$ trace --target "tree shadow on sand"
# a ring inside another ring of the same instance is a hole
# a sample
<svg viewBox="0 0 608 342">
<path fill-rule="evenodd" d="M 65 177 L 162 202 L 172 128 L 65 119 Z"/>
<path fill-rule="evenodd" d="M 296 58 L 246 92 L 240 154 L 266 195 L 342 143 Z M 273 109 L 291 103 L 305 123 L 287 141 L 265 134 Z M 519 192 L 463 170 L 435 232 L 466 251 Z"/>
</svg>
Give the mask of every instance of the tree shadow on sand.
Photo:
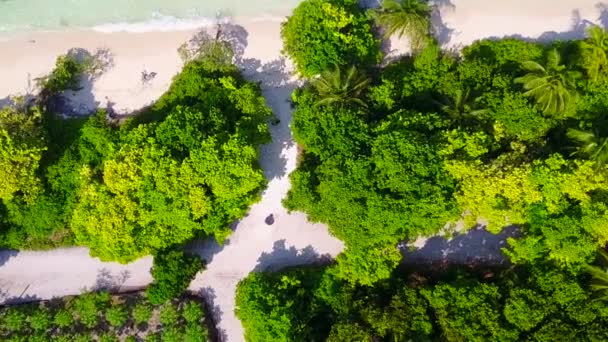
<svg viewBox="0 0 608 342">
<path fill-rule="evenodd" d="M 223 244 L 219 244 L 214 237 L 209 237 L 205 238 L 199 238 L 195 239 L 190 242 L 184 247 L 184 251 L 190 254 L 196 255 L 203 260 L 205 264 L 211 263 L 215 255 L 219 254 L 226 246 L 230 244 L 229 240 L 225 240 Z"/>
<path fill-rule="evenodd" d="M 80 62 L 88 64 L 88 70 L 81 76 L 78 89 L 64 91 L 58 99 L 57 108 L 58 112 L 64 115 L 70 116 L 81 115 L 88 115 L 93 113 L 99 108 L 100 102 L 96 101 L 93 92 L 94 82 L 104 73 L 111 69 L 114 65 L 113 55 L 108 48 L 100 48 L 92 53 L 85 49 L 81 48 L 71 48 L 67 54 Z"/>
<path fill-rule="evenodd" d="M 124 283 L 129 279 L 131 275 L 129 271 L 125 270 L 114 276 L 107 268 L 103 268 L 98 271 L 95 284 L 91 290 L 92 291 L 96 291 L 105 290 L 114 293 L 119 292 L 123 292 L 127 290 L 136 290 L 134 289 L 127 289 L 123 287 Z"/>
<path fill-rule="evenodd" d="M 579 9 L 573 9 L 571 13 L 571 22 L 569 30 L 559 32 L 555 31 L 548 31 L 544 32 L 537 37 L 529 37 L 519 34 L 515 34 L 498 37 L 495 36 L 486 38 L 493 40 L 499 40 L 507 38 L 519 39 L 527 42 L 547 44 L 555 41 L 578 40 L 583 39 L 587 37 L 587 29 L 590 27 L 595 25 L 593 21 L 586 19 L 582 17 Z M 598 19 L 601 24 L 605 27 L 608 22 L 608 13 L 606 12 L 608 6 L 601 7 L 599 4 L 595 6 L 601 11 L 601 13 Z"/>
<path fill-rule="evenodd" d="M 213 328 L 209 330 L 211 334 L 210 339 L 212 341 L 227 341 L 227 332 L 223 329 L 219 328 L 217 324 L 221 319 L 223 312 L 220 308 L 216 303 L 217 299 L 217 296 L 214 289 L 210 287 L 205 287 L 199 291 L 198 295 L 204 299 L 205 306 L 206 312 L 210 314 L 213 322 L 207 322 L 208 327 Z"/>
<path fill-rule="evenodd" d="M 492 234 L 482 227 L 478 226 L 470 230 L 464 234 L 457 234 L 449 240 L 443 237 L 432 237 L 428 239 L 423 247 L 411 252 L 403 243 L 400 248 L 404 257 L 403 264 L 447 264 L 468 265 L 482 263 L 486 265 L 505 265 L 509 264 L 508 258 L 502 253 L 502 248 L 507 247 L 507 239 L 510 237 L 516 237 L 521 235 L 520 229 L 515 226 L 510 226 L 505 228 L 498 234 Z"/>
<path fill-rule="evenodd" d="M 247 43 L 247 31 L 240 25 L 231 25 L 222 31 L 227 36 L 235 51 L 235 63 L 241 70 L 245 78 L 260 85 L 267 104 L 271 109 L 275 116 L 274 124 L 269 126 L 273 142 L 260 147 L 260 163 L 264 171 L 265 177 L 269 180 L 286 176 L 286 167 L 287 159 L 282 152 L 294 145 L 290 124 L 292 119 L 292 113 L 291 104 L 289 100 L 292 92 L 298 86 L 297 82 L 292 80 L 292 72 L 288 69 L 285 58 L 281 58 L 266 62 L 253 58 L 245 58 L 244 53 Z"/>
<path fill-rule="evenodd" d="M 449 0 L 434 0 L 433 3 L 433 8 L 431 14 L 431 23 L 432 33 L 441 47 L 447 46 L 450 43 L 454 30 L 453 28 L 449 28 L 445 23 L 442 16 L 442 12 L 448 11 L 454 11 L 457 7 Z"/>
<path fill-rule="evenodd" d="M 195 34 L 184 46 L 184 56 L 200 50 L 201 47 L 208 43 L 210 39 L 228 43 L 234 52 L 233 61 L 241 71 L 243 75 L 247 80 L 258 83 L 266 100 L 267 105 L 272 109 L 276 119 L 271 120 L 274 124 L 270 125 L 270 132 L 273 139 L 271 143 L 260 147 L 260 163 L 268 180 L 286 176 L 286 166 L 287 160 L 281 152 L 286 148 L 292 147 L 294 143 L 289 126 L 291 119 L 290 95 L 297 85 L 292 79 L 292 74 L 288 69 L 284 57 L 272 61 L 264 62 L 255 58 L 247 58 L 245 54 L 248 43 L 249 32 L 242 26 L 226 22 L 205 28 Z"/>
<path fill-rule="evenodd" d="M 254 272 L 259 272 L 276 271 L 286 267 L 301 265 L 312 265 L 310 264 L 321 265 L 331 263 L 333 259 L 330 254 L 320 254 L 310 245 L 302 249 L 298 249 L 293 246 L 286 248 L 286 239 L 275 241 L 272 252 L 263 252 L 258 259 Z"/>
<path fill-rule="evenodd" d="M 603 28 L 608 29 L 608 3 L 604 2 L 600 2 L 595 5 L 596 8 L 599 12 L 598 21 Z"/>
<path fill-rule="evenodd" d="M 34 91 L 35 86 L 32 81 L 30 73 L 28 73 L 27 85 L 23 93 L 10 94 L 3 98 L 0 98 L 0 109 L 10 106 L 28 106 L 35 100 Z"/>
<path fill-rule="evenodd" d="M 9 296 L 8 292 L 5 288 L 6 284 L 0 284 L 0 305 L 6 305 L 19 304 L 33 302 L 42 300 L 37 295 L 26 294 L 29 289 L 30 285 L 28 285 L 21 291 L 20 295 L 16 296 Z"/>
<path fill-rule="evenodd" d="M 18 255 L 18 251 L 16 250 L 4 249 L 6 250 L 0 250 L 0 266 L 4 265 L 9 259 L 13 257 Z"/>
</svg>

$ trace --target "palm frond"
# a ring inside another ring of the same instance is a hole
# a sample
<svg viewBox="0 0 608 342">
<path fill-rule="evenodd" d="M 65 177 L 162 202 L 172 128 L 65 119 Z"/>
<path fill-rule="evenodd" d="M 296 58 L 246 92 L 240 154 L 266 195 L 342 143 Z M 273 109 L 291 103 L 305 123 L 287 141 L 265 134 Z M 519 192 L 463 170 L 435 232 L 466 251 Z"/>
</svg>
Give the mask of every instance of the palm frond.
<svg viewBox="0 0 608 342">
<path fill-rule="evenodd" d="M 546 73 L 546 71 L 544 67 L 538 63 L 534 61 L 524 61 L 522 64 L 522 68 L 526 70 L 531 72 Z"/>
<path fill-rule="evenodd" d="M 524 95 L 528 97 L 534 98 L 539 109 L 546 114 L 555 115 L 565 112 L 572 101 L 575 94 L 576 80 L 581 74 L 573 71 L 566 71 L 564 65 L 560 65 L 560 54 L 556 49 L 552 49 L 547 54 L 545 67 L 534 61 L 529 61 L 523 62 L 521 66 L 523 70 L 528 71 L 525 75 L 514 79 L 515 84 L 522 84 L 522 88 L 525 90 Z"/>
<path fill-rule="evenodd" d="M 354 104 L 362 108 L 367 108 L 367 106 L 360 98 L 365 90 L 368 86 L 370 81 L 366 76 L 361 74 L 353 65 L 344 71 L 337 65 L 332 68 L 322 72 L 318 77 L 311 82 L 311 84 L 319 96 L 319 100 L 314 104 L 317 106 L 335 104 Z"/>
<path fill-rule="evenodd" d="M 400 37 L 407 36 L 413 41 L 419 40 L 422 37 L 428 35 L 430 28 L 430 17 L 431 9 L 429 5 L 425 2 L 417 0 L 384 0 L 381 7 L 376 13 L 376 22 L 385 29 L 384 33 L 387 38 L 395 34 Z"/>
</svg>

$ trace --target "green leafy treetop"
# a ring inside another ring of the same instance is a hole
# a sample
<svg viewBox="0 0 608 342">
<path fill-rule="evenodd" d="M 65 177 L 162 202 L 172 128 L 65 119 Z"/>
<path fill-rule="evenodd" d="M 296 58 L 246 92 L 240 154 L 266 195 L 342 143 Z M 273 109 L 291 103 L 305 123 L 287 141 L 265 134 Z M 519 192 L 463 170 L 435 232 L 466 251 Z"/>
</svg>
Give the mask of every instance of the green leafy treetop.
<svg viewBox="0 0 608 342">
<path fill-rule="evenodd" d="M 186 65 L 169 90 L 148 112 L 136 117 L 121 127 L 120 140 L 115 152 L 108 156 L 99 167 L 93 168 L 86 164 L 79 167 L 80 186 L 70 225 L 79 244 L 90 246 L 92 254 L 106 260 L 128 262 L 145 255 L 183 243 L 197 236 L 214 236 L 220 242 L 230 233 L 228 226 L 234 220 L 244 215 L 249 206 L 258 199 L 266 181 L 258 164 L 258 145 L 269 141 L 270 137 L 266 121 L 271 115 L 257 86 L 244 80 L 233 65 L 209 69 L 209 62 L 197 59 Z"/>
<path fill-rule="evenodd" d="M 31 201 L 40 190 L 40 181 L 37 175 L 38 167 L 43 154 L 46 149 L 46 137 L 41 125 L 41 113 L 37 108 L 21 109 L 14 107 L 0 108 L 0 200 L 10 200 L 17 192 L 22 194 Z"/>
<path fill-rule="evenodd" d="M 203 263 L 197 256 L 187 255 L 181 251 L 173 250 L 157 252 L 154 258 L 154 264 L 151 270 L 154 281 L 146 291 L 147 296 L 151 304 L 162 304 L 173 298 L 177 297 L 185 290 L 198 272 L 203 268 Z"/>
<path fill-rule="evenodd" d="M 298 72 L 307 77 L 314 76 L 335 65 L 342 66 L 350 64 L 367 66 L 379 62 L 381 57 L 378 40 L 374 38 L 371 29 L 371 22 L 355 0 L 306 0 L 301 3 L 283 25 L 281 33 L 284 45 L 284 50 L 295 62 Z"/>
</svg>

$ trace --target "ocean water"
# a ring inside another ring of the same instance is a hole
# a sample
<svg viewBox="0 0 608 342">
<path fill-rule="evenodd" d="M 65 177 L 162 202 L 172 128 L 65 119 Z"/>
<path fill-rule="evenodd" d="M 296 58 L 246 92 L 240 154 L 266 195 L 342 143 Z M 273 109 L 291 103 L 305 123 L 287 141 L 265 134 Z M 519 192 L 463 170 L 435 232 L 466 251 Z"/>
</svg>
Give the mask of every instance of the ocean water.
<svg viewBox="0 0 608 342">
<path fill-rule="evenodd" d="M 264 19 L 280 18 L 288 14 L 301 0 L 0 0 L 0 33 L 31 31 L 48 31 L 92 28 L 101 31 L 130 31 L 135 32 L 189 29 L 213 22 L 218 17 L 232 17 L 243 16 Z"/>
</svg>

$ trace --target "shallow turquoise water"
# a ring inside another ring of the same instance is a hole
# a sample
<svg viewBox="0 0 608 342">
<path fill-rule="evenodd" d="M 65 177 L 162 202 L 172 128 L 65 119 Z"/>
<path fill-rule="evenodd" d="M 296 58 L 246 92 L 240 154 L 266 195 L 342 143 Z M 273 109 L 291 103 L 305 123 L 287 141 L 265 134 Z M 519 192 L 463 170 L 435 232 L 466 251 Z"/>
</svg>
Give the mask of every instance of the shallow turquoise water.
<svg viewBox="0 0 608 342">
<path fill-rule="evenodd" d="M 77 28 L 88 28 L 95 27 L 101 30 L 110 31 L 133 31 L 166 30 L 186 28 L 211 20 L 218 16 L 242 16 L 255 17 L 282 16 L 295 7 L 300 0 L 0 0 L 0 32 L 8 32 L 38 30 L 59 30 Z"/>
</svg>

